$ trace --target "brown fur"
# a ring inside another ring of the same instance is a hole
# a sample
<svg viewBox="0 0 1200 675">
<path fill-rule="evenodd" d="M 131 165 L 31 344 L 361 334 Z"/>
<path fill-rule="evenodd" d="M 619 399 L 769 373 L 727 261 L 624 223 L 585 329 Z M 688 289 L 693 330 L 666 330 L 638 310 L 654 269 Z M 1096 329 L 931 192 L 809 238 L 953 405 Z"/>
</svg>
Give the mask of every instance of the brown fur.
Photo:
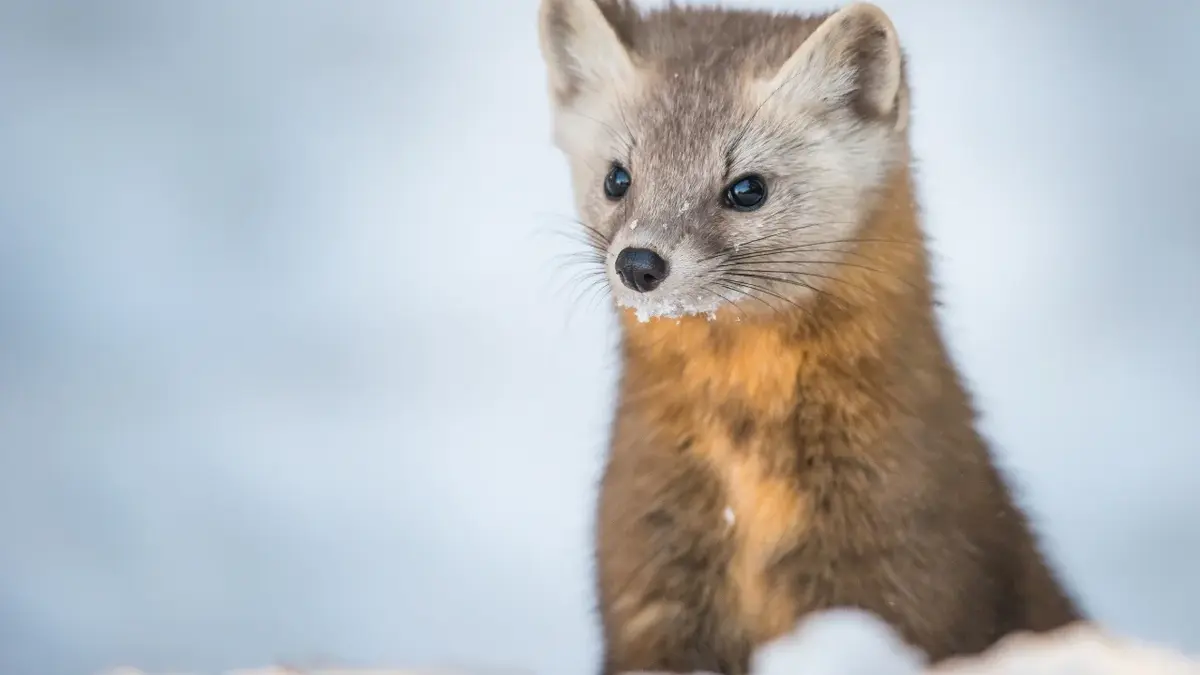
<svg viewBox="0 0 1200 675">
<path fill-rule="evenodd" d="M 605 674 L 634 670 L 746 672 L 753 648 L 789 632 L 806 612 L 840 606 L 859 607 L 880 615 L 934 660 L 981 651 L 1012 631 L 1052 629 L 1078 619 L 1079 613 L 1038 552 L 1035 538 L 974 428 L 974 411 L 936 331 L 924 254 L 915 246 L 904 255 L 882 245 L 872 254 L 894 274 L 913 283 L 888 289 L 869 273 L 851 274 L 807 311 L 744 318 L 731 308 L 712 321 L 701 317 L 643 322 L 624 315 L 624 370 L 610 458 L 604 477 L 598 522 L 599 587 L 607 647 Z M 900 172 L 867 226 L 872 237 L 919 241 L 908 178 Z M 735 522 L 728 528 L 721 515 L 729 505 Z M 835 299 L 856 298 L 853 310 Z"/>
<path fill-rule="evenodd" d="M 637 670 L 745 674 L 756 647 L 791 631 L 806 613 L 839 606 L 865 609 L 880 616 L 934 660 L 980 652 L 1013 631 L 1053 629 L 1082 616 L 1043 558 L 1034 534 L 975 428 L 975 411 L 940 337 L 934 312 L 934 297 L 906 151 L 867 197 L 846 264 L 831 265 L 808 296 L 793 302 L 785 286 L 722 306 L 715 315 L 637 320 L 631 311 L 622 311 L 622 375 L 610 454 L 602 483 L 597 532 L 598 591 L 605 643 L 604 675 Z M 642 161 L 642 173 L 667 177 L 681 165 L 705 165 L 707 144 L 724 132 L 717 120 L 737 105 L 719 97 L 746 77 L 769 77 L 825 19 L 677 7 L 642 17 L 624 1 L 600 3 L 604 16 L 639 68 L 657 78 L 647 104 L 628 129 L 655 150 Z M 903 103 L 878 120 L 869 81 L 847 105 L 867 123 L 896 124 L 907 114 L 907 84 L 896 93 Z M 708 239 L 689 234 L 706 253 L 728 245 L 719 225 L 726 216 L 713 205 L 688 216 L 712 224 Z M 862 59 L 873 59 L 883 35 L 864 25 Z M 586 89 L 565 79 L 556 95 L 572 98 Z M 678 85 L 667 74 L 698 73 Z"/>
</svg>

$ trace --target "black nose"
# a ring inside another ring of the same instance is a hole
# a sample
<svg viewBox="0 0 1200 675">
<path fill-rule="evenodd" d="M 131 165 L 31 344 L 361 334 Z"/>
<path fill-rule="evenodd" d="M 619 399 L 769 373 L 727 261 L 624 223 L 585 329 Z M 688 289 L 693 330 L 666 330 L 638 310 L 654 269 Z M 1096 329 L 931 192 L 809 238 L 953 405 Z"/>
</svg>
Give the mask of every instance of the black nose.
<svg viewBox="0 0 1200 675">
<path fill-rule="evenodd" d="M 654 289 L 667 277 L 669 272 L 667 262 L 656 253 L 648 249 L 634 248 L 626 248 L 619 253 L 615 262 L 615 269 L 622 282 L 628 287 L 639 292 L 648 292 Z"/>
</svg>

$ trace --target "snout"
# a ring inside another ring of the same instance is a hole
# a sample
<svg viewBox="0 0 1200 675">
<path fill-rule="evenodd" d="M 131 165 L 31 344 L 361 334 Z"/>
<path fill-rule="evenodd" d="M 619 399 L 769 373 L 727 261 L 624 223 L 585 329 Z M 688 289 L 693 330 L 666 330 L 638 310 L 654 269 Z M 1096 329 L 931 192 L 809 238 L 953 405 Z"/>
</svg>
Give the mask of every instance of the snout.
<svg viewBox="0 0 1200 675">
<path fill-rule="evenodd" d="M 710 313 L 718 307 L 722 297 L 705 283 L 710 271 L 702 252 L 689 242 L 671 241 L 664 237 L 648 237 L 638 232 L 639 238 L 629 237 L 613 246 L 608 256 L 609 267 L 607 271 L 616 305 L 635 310 L 638 320 L 647 321 L 652 317 L 673 318 L 689 315 Z"/>
<path fill-rule="evenodd" d="M 616 274 L 625 286 L 639 293 L 646 293 L 655 289 L 668 277 L 670 270 L 668 262 L 660 255 L 654 251 L 646 248 L 625 248 L 617 255 L 614 265 Z"/>
</svg>

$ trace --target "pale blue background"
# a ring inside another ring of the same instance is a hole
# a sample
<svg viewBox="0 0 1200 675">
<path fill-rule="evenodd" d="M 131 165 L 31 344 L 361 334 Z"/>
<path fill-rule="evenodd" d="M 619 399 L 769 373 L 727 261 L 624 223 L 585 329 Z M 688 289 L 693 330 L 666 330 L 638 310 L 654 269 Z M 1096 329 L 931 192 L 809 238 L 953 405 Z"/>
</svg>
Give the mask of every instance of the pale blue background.
<svg viewBox="0 0 1200 675">
<path fill-rule="evenodd" d="M 543 73 L 535 39 L 535 0 L 0 0 L 0 671 L 6 675 L 74 675 L 125 662 L 161 670 L 255 665 L 275 661 L 525 666 L 542 675 L 589 673 L 596 654 L 587 548 L 590 508 L 612 395 L 614 330 L 600 302 L 573 304 L 565 275 L 552 276 L 571 207 L 564 161 L 550 146 Z M 910 51 L 922 198 L 938 256 L 948 335 L 985 412 L 986 431 L 1014 472 L 1068 578 L 1097 616 L 1126 632 L 1200 652 L 1200 431 L 1200 263 L 1199 2 L 883 0 Z M 772 6 L 820 8 L 825 4 L 767 0 Z"/>
</svg>

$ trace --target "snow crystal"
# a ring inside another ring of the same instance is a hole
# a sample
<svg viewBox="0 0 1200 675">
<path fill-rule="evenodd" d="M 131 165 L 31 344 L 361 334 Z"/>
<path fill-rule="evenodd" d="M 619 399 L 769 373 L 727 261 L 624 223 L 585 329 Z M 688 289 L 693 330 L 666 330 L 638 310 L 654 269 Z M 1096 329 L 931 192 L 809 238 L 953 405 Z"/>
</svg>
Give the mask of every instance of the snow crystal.
<svg viewBox="0 0 1200 675">
<path fill-rule="evenodd" d="M 634 228 L 635 230 L 638 225 L 638 219 L 634 219 L 630 222 L 629 227 L 632 231 Z"/>
<path fill-rule="evenodd" d="M 732 507 L 727 506 L 724 510 L 723 514 L 725 522 L 730 526 L 734 525 L 735 519 L 735 514 Z"/>
<path fill-rule="evenodd" d="M 674 295 L 669 293 L 661 296 L 656 295 L 628 294 L 618 290 L 616 300 L 617 305 L 634 311 L 639 322 L 648 322 L 651 318 L 680 319 L 685 317 L 707 315 L 709 321 L 717 320 L 717 311 L 731 298 L 726 298 L 701 294 L 691 295 Z"/>
</svg>

